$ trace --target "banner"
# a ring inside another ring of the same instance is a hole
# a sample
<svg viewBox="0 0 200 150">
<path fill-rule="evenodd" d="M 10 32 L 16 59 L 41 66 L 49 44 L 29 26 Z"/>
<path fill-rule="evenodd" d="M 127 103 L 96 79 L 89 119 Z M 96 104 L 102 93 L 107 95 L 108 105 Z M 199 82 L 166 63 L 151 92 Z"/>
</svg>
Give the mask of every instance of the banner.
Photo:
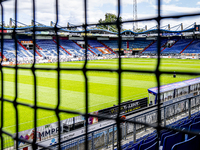
<svg viewBox="0 0 200 150">
<path fill-rule="evenodd" d="M 71 139 L 72 139 L 79 136 L 84 135 L 86 133 L 85 128 L 80 128 L 82 129 L 75 130 L 68 133 L 64 134 L 61 135 L 61 142 Z M 97 130 L 101 128 L 105 128 L 104 127 L 112 125 L 116 123 L 114 120 L 110 120 L 112 121 L 103 121 L 100 123 L 99 123 L 92 125 L 88 126 L 88 132 L 91 132 Z M 50 139 L 42 142 L 38 142 L 42 145 L 46 146 L 50 146 L 56 144 L 58 142 L 58 138 L 57 136 L 55 137 Z"/>
<path fill-rule="evenodd" d="M 58 135 L 59 128 L 58 127 L 58 122 L 53 123 L 49 124 L 43 126 L 37 127 L 37 142 L 38 142 L 50 139 L 56 135 Z M 62 133 L 64 133 L 63 126 L 64 125 L 68 125 L 68 126 L 78 123 L 85 121 L 83 120 L 85 119 L 81 116 L 76 116 L 78 117 L 71 118 L 64 120 L 60 121 L 60 126 L 61 124 L 60 131 Z M 31 142 L 33 141 L 34 137 L 34 132 L 35 132 L 34 128 L 32 129 L 27 130 L 19 132 L 18 131 L 18 136 L 19 138 L 29 140 Z M 24 147 L 28 145 L 30 145 L 24 142 L 20 141 L 18 143 L 19 148 L 20 147 Z M 98 120 L 95 120 L 95 116 L 94 118 L 93 116 L 92 123 L 98 122 Z M 96 113 L 95 111 L 94 113 Z M 16 146 L 16 143 L 15 144 Z"/>
<path fill-rule="evenodd" d="M 3 33 L 7 33 L 7 30 L 3 30 Z M 0 33 L 2 33 L 2 30 L 0 28 Z"/>
<path fill-rule="evenodd" d="M 121 103 L 120 110 L 120 115 L 125 115 L 125 114 L 136 110 L 137 109 L 144 108 L 142 107 L 147 107 L 147 97 L 142 99 L 132 101 L 132 100 L 125 102 Z M 118 111 L 118 107 L 117 105 L 115 106 L 104 109 L 98 111 L 98 115 L 99 115 L 106 116 L 104 115 L 111 117 L 116 117 L 118 113 L 119 109 Z M 99 120 L 102 120 L 100 117 Z"/>
<path fill-rule="evenodd" d="M 54 123 L 53 123 L 39 127 L 37 127 L 37 142 L 39 142 L 43 140 L 46 140 L 58 134 L 59 129 L 58 127 L 58 123 L 56 122 Z M 34 138 L 34 134 L 35 130 L 34 129 L 30 129 L 28 130 L 22 131 L 18 133 L 19 138 L 23 139 L 28 140 L 31 142 L 32 142 Z M 23 147 L 27 145 L 30 145 L 24 142 L 20 141 L 17 143 L 19 147 Z M 60 130 L 62 134 L 63 131 L 63 124 L 61 121 L 61 125 Z M 16 146 L 16 143 L 15 144 Z"/>
<path fill-rule="evenodd" d="M 98 117 L 94 117 L 90 116 L 88 119 L 88 124 L 93 124 L 98 123 Z M 98 115 L 98 111 L 94 111 L 96 112 L 88 113 L 94 115 Z"/>
<path fill-rule="evenodd" d="M 104 54 L 111 54 L 111 50 L 110 52 L 107 48 L 103 47 L 95 47 L 95 48 Z"/>
<path fill-rule="evenodd" d="M 124 49 L 124 53 L 127 53 L 132 54 L 132 50 L 127 50 L 129 51 L 125 50 Z"/>
<path fill-rule="evenodd" d="M 113 48 L 113 51 L 119 51 L 119 48 Z M 123 50 L 123 48 L 120 49 Z"/>
<path fill-rule="evenodd" d="M 33 41 L 21 41 L 21 44 L 33 44 Z"/>
<path fill-rule="evenodd" d="M 134 48 L 131 50 L 143 50 L 145 48 Z"/>
</svg>

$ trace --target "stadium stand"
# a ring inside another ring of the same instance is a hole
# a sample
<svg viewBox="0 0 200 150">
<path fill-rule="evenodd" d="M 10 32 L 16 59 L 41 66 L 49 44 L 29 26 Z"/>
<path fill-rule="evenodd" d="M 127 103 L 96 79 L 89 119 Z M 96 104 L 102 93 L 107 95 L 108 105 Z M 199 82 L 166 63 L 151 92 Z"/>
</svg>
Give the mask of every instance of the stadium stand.
<svg viewBox="0 0 200 150">
<path fill-rule="evenodd" d="M 129 48 L 130 50 L 134 48 L 143 48 L 143 49 L 153 42 L 152 40 L 135 40 L 133 41 L 129 41 Z"/>
<path fill-rule="evenodd" d="M 35 60 L 31 68 L 19 68 L 16 61 L 16 67 L 12 68 L 16 70 L 15 77 L 16 77 L 15 84 L 15 96 L 13 100 L 7 99 L 8 95 L 4 96 L 4 80 L 2 77 L 2 82 L 1 111 L 4 107 L 4 102 L 8 102 L 13 105 L 15 112 L 16 133 L 13 135 L 5 130 L 3 125 L 4 117 L 4 111 L 1 112 L 1 125 L 0 129 L 1 135 L 1 149 L 4 149 L 4 140 L 3 133 L 15 140 L 15 145 L 10 149 L 20 149 L 18 144 L 23 143 L 29 144 L 33 147 L 29 149 L 36 149 L 40 148 L 45 149 L 49 149 L 48 146 L 52 146 L 52 149 L 69 149 L 67 145 L 63 146 L 64 141 L 61 142 L 61 139 L 68 139 L 72 141 L 71 136 L 65 137 L 61 137 L 60 115 L 63 113 L 80 114 L 80 112 L 73 111 L 66 109 L 60 110 L 60 104 L 61 98 L 60 94 L 62 89 L 60 87 L 60 72 L 63 68 L 60 68 L 60 59 L 57 60 L 58 68 L 37 68 L 37 70 L 45 70 L 53 69 L 58 72 L 57 85 L 57 107 L 55 108 L 51 108 L 44 106 L 38 108 L 37 89 L 38 85 L 36 81 L 35 66 Z M 157 132 L 153 132 L 140 138 L 135 141 L 132 141 L 121 146 L 121 135 L 124 133 L 120 130 L 122 123 L 118 115 L 115 121 L 117 130 L 117 135 L 116 139 L 118 148 L 125 150 L 129 149 L 140 150 L 152 150 L 157 149 L 158 144 L 160 144 L 160 149 L 165 149 L 180 150 L 191 149 L 193 150 L 200 149 L 199 136 L 194 136 L 168 130 L 160 130 L 162 127 L 162 115 L 160 110 L 160 98 L 158 98 L 158 105 L 156 113 L 158 118 L 154 118 L 158 122 L 151 122 L 148 124 L 143 124 L 143 122 L 138 121 L 134 118 L 136 123 L 129 120 L 127 122 L 136 126 L 150 127 L 158 131 Z M 51 40 L 36 40 L 36 50 L 28 49 L 21 44 L 19 39 L 17 46 L 18 46 L 17 51 L 13 40 L 4 41 L 5 46 L 3 56 L 10 58 L 15 58 L 17 52 L 17 56 L 24 58 L 36 56 L 41 57 L 55 56 L 60 55 L 66 57 L 71 56 L 85 56 L 87 61 L 87 57 L 84 48 L 78 45 L 77 41 L 65 40 L 60 39 L 60 42 Z M 39 120 L 37 120 L 37 113 L 39 109 L 46 110 L 50 110 L 55 113 L 58 123 L 58 140 L 56 143 L 54 137 L 49 145 L 38 145 L 37 138 L 38 138 L 36 130 Z M 107 23 L 103 23 L 108 25 L 112 24 L 117 26 L 118 30 L 114 35 L 120 35 L 121 25 L 128 22 L 131 23 L 131 22 L 135 23 L 139 21 L 156 21 L 157 26 L 155 30 L 152 30 L 152 34 L 157 38 L 161 38 L 160 35 L 162 36 L 160 24 L 163 20 L 172 18 L 177 19 L 184 17 L 187 17 L 200 15 L 199 13 L 181 14 L 176 14 L 163 17 L 160 16 L 161 12 L 160 5 L 161 7 L 161 0 L 158 0 L 157 9 L 158 14 L 153 18 L 149 18 L 137 20 L 120 21 L 121 4 L 118 0 L 118 12 L 117 21 Z M 18 68 L 23 69 L 28 69 L 33 72 L 34 88 L 33 92 L 34 94 L 34 104 L 29 105 L 18 100 L 19 96 L 18 95 Z M 38 14 L 35 9 L 35 1 L 33 1 L 33 15 L 32 26 L 26 27 L 26 30 L 23 29 L 25 34 L 32 34 L 31 38 L 36 39 L 37 34 L 48 30 L 53 35 L 58 37 L 62 34 L 58 33 L 64 31 L 58 26 L 59 18 L 60 18 L 58 0 L 56 0 L 54 5 L 56 12 L 52 15 L 56 17 L 55 24 L 51 22 L 51 28 L 42 24 L 36 24 L 35 13 Z M 32 142 L 26 140 L 18 136 L 19 127 L 18 123 L 23 119 L 19 114 L 19 109 L 20 105 L 30 107 L 34 112 L 33 122 L 34 130 L 31 134 Z M 97 144 L 100 141 L 95 141 L 94 134 L 90 136 L 88 133 L 88 117 L 89 107 L 88 102 L 89 98 L 87 74 L 90 70 L 86 68 L 87 64 L 86 60 L 84 67 L 76 70 L 82 70 L 85 81 L 85 110 L 83 114 L 86 120 L 85 129 L 80 132 L 79 133 L 86 137 L 77 142 L 78 144 L 83 140 L 86 144 L 84 149 L 94 149 L 94 140 Z M 195 130 L 199 131 L 199 126 L 197 121 L 199 121 L 199 113 L 193 114 L 191 117 L 190 104 L 190 99 L 188 99 L 187 107 L 188 107 L 189 116 L 179 120 L 167 126 L 171 128 L 191 131 Z M 183 40 L 178 47 L 178 41 L 174 44 L 170 50 L 165 47 L 168 38 L 161 40 L 161 50 L 162 54 L 178 53 L 193 53 L 199 50 L 199 44 L 194 45 L 196 41 L 192 40 L 187 40 L 191 42 L 185 44 Z M 104 43 L 113 50 L 119 49 L 119 44 L 124 51 L 137 45 L 131 45 L 131 42 L 123 41 L 111 40 Z M 122 97 L 121 86 L 121 75 L 123 71 L 121 63 L 121 57 L 119 57 L 119 66 L 117 69 L 103 70 L 101 71 L 107 71 L 116 72 L 118 75 L 119 83 L 116 87 L 118 86 L 118 97 L 117 99 L 120 107 Z M 152 73 L 156 75 L 157 79 L 157 84 L 160 85 L 160 75 L 166 72 L 159 71 L 160 57 L 158 57 L 157 69 L 153 72 L 148 71 L 144 71 L 140 69 L 129 70 L 125 70 L 126 72 L 135 73 L 133 72 L 142 73 Z M 157 51 L 160 47 L 157 47 L 157 42 L 153 41 L 144 48 L 143 54 L 160 54 L 160 51 Z M 18 35 L 19 35 L 17 23 L 18 19 L 17 6 L 17 0 L 15 1 L 15 20 L 12 21 L 15 22 L 14 28 L 10 29 L 11 37 L 15 37 L 15 44 Z M 93 46 L 98 43 L 95 40 L 88 44 L 89 48 L 88 55 L 106 54 L 106 51 L 100 51 Z M 82 25 L 78 26 L 87 30 L 89 26 L 94 26 L 87 22 L 88 14 L 85 12 L 84 18 L 85 20 Z M 2 19 L 1 42 L 3 42 L 4 20 L 3 5 L 1 5 L 2 9 L 1 16 Z M 198 75 L 200 74 L 197 72 L 180 72 L 177 74 Z M 84 6 L 84 11 L 87 11 L 89 2 L 85 1 Z M 70 28 L 68 23 L 67 27 L 64 27 L 71 36 L 73 32 L 68 30 Z M 196 22 L 192 30 L 194 38 L 194 29 L 199 29 L 200 25 L 196 26 Z M 81 31 L 81 33 L 85 33 L 86 38 L 84 38 L 87 44 L 87 31 Z M 113 145 L 115 139 L 114 135 L 115 128 L 113 124 Z M 158 142 L 160 135 L 162 135 L 162 139 L 161 144 Z M 109 139 L 109 129 L 101 134 L 106 134 L 106 131 Z M 102 32 L 107 32 L 106 34 L 114 33 L 108 30 Z M 91 71 L 99 71 L 99 68 L 95 68 Z M 130 32 L 134 37 L 138 34 Z M 77 35 L 84 35 L 77 31 Z M 24 147 L 23 150 L 28 150 L 28 147 Z M 42 30 L 40 25 L 46 28 Z M 183 34 L 175 32 L 179 36 Z M 64 68 L 65 70 L 69 70 L 72 68 Z M 58 148 L 53 144 L 58 144 Z M 168 74 L 173 74 L 173 72 L 169 72 Z M 95 26 L 99 26 L 98 22 Z M 186 33 L 189 29 L 185 29 Z M 178 48 L 182 48 L 181 52 Z M 105 119 L 109 120 L 112 118 L 107 118 Z M 92 143 L 88 142 L 92 139 Z M 166 33 L 171 34 L 171 31 Z M 1 65 L 1 72 L 3 67 Z M 145 117 L 145 123 L 147 123 Z M 89 147 L 91 144 L 92 148 Z"/>
<path fill-rule="evenodd" d="M 4 50 L 3 54 L 5 57 L 9 59 L 9 58 L 13 59 L 11 58 L 15 58 L 15 45 L 14 40 L 10 39 L 12 40 L 4 40 Z M 21 42 L 18 42 L 17 47 L 18 45 L 18 49 L 17 53 L 18 57 L 24 58 L 31 57 L 31 55 L 29 51 L 25 48 L 25 50 L 19 43 Z"/>
<path fill-rule="evenodd" d="M 57 50 L 56 52 L 57 48 L 56 44 L 52 41 L 54 40 L 36 40 L 37 45 L 42 49 L 43 53 L 45 53 L 45 56 L 57 56 Z M 64 51 L 65 50 L 60 49 L 59 48 L 60 55 L 64 55 L 66 56 L 69 54 Z"/>
<path fill-rule="evenodd" d="M 176 144 L 172 147 L 172 150 L 189 150 L 190 149 L 195 150 L 199 150 L 200 149 L 199 142 L 199 137 L 195 136 L 185 141 L 181 142 L 180 142 Z"/>
<path fill-rule="evenodd" d="M 181 53 L 184 49 L 192 40 L 190 39 L 179 39 L 181 40 L 175 39 L 178 40 L 172 47 L 168 47 L 164 49 L 166 50 L 162 51 L 162 54 L 176 54 Z"/>
<path fill-rule="evenodd" d="M 71 54 L 74 56 L 83 56 L 85 52 L 85 50 L 79 47 L 77 44 L 70 40 L 60 40 L 60 45 L 64 48 Z M 91 56 L 91 53 L 90 54 Z"/>
<path fill-rule="evenodd" d="M 144 51 L 142 52 L 145 54 L 156 54 L 157 52 L 157 41 L 150 46 Z M 167 39 L 162 39 L 161 42 L 161 48 L 167 41 Z"/>
<path fill-rule="evenodd" d="M 21 39 L 17 41 L 18 45 L 18 47 L 19 51 L 23 53 L 25 55 L 27 56 L 25 57 L 29 56 L 27 57 L 33 57 L 34 53 L 33 50 L 28 50 L 25 46 L 21 44 L 21 40 L 22 41 L 25 39 Z M 41 56 L 36 49 L 35 53 L 36 51 L 36 56 Z M 14 47 L 14 41 L 12 47 L 13 49 Z M 26 55 L 24 52 L 25 52 L 29 55 Z"/>
<path fill-rule="evenodd" d="M 116 54 L 113 50 L 101 41 L 98 42 L 100 43 L 106 48 L 112 52 L 112 54 Z"/>
<path fill-rule="evenodd" d="M 165 45 L 167 45 L 168 39 L 162 39 L 161 42 L 161 55 L 174 55 L 184 53 L 189 55 L 190 54 L 198 54 L 199 52 L 200 40 L 196 39 L 197 40 L 189 39 L 183 39 L 173 38 L 171 39 L 175 41 L 175 43 L 169 47 Z M 117 51 L 118 44 L 117 40 L 102 41 L 98 41 L 93 39 L 94 40 L 88 40 L 88 55 L 91 56 L 95 56 L 93 55 L 99 56 L 115 54 L 114 50 L 115 51 Z M 157 43 L 157 41 L 147 40 L 141 40 L 135 39 L 137 40 L 123 41 L 122 42 L 122 48 L 123 50 L 127 50 L 140 49 L 143 56 L 144 55 L 156 55 L 157 53 L 156 49 Z M 78 44 L 77 41 L 62 39 L 60 39 L 59 47 L 60 55 L 66 57 L 72 56 L 81 57 L 85 55 L 85 49 Z M 39 39 L 37 40 L 36 41 L 36 56 L 43 57 L 43 58 L 53 56 L 57 56 L 57 45 L 56 47 L 57 42 L 55 40 Z M 8 39 L 10 40 L 5 40 L 4 44 L 5 44 L 4 48 L 3 57 L 6 58 L 15 58 L 15 54 L 14 50 L 15 48 L 15 44 L 13 39 Z M 28 49 L 20 43 L 22 42 L 20 41 L 27 41 L 27 39 L 19 39 L 17 43 L 18 45 L 18 57 L 22 58 L 33 57 L 34 55 L 33 49 Z"/>
<path fill-rule="evenodd" d="M 102 42 L 112 49 L 114 50 L 118 49 L 118 41 L 116 40 L 110 40 L 106 41 L 102 41 Z M 127 49 L 127 46 L 126 41 L 122 41 L 121 48 L 123 49 Z"/>
<path fill-rule="evenodd" d="M 105 46 L 100 43 L 96 40 L 88 40 L 88 43 L 92 51 L 93 50 L 96 54 L 100 55 L 105 54 L 111 54 L 111 51 L 109 49 L 105 48 Z"/>
<path fill-rule="evenodd" d="M 200 44 L 200 40 L 198 39 L 199 40 L 194 40 L 184 51 L 184 53 L 199 53 L 200 51 L 199 50 Z"/>
<path fill-rule="evenodd" d="M 187 150 L 191 148 L 188 145 L 192 144 L 196 146 L 195 147 L 194 149 L 196 150 L 200 149 L 200 145 L 199 142 L 196 141 L 199 140 L 199 137 L 185 134 L 181 132 L 177 132 L 170 130 L 168 130 L 164 129 L 160 131 L 160 136 L 159 143 L 158 142 L 157 144 L 157 139 L 158 137 L 156 131 L 155 131 L 136 140 L 136 142 L 132 141 L 129 141 L 129 143 L 127 143 L 121 146 L 121 149 L 126 150 L 156 150 L 158 145 L 159 144 L 159 150 Z M 182 128 L 182 130 L 197 131 L 200 133 L 200 124 L 199 117 L 200 119 L 200 114 L 199 112 L 195 112 L 190 118 L 188 116 L 174 122 L 168 125 L 168 127 L 175 128 Z"/>
</svg>

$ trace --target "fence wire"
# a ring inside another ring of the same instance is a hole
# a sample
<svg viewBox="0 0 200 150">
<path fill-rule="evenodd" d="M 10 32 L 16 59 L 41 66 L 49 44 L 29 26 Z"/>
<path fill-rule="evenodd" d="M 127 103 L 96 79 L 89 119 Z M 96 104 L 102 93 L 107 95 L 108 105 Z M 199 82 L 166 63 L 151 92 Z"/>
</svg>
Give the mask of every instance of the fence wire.
<svg viewBox="0 0 200 150">
<path fill-rule="evenodd" d="M 88 78 L 87 73 L 93 71 L 112 72 L 116 72 L 118 75 L 118 105 L 120 109 L 121 97 L 121 76 L 123 72 L 135 72 L 147 74 L 151 73 L 155 74 L 157 82 L 157 86 L 160 87 L 160 78 L 161 74 L 174 74 L 174 72 L 166 71 L 160 71 L 160 48 L 161 44 L 160 31 L 160 26 L 161 20 L 168 19 L 175 19 L 184 17 L 199 16 L 200 13 L 194 13 L 178 15 L 161 16 L 161 0 L 157 0 L 157 17 L 134 20 L 120 21 L 121 11 L 121 0 L 117 0 L 117 21 L 115 22 L 104 23 L 90 24 L 87 23 L 88 16 L 87 12 L 88 8 L 88 0 L 84 0 L 84 24 L 76 26 L 69 28 L 83 27 L 85 30 L 85 34 L 84 39 L 86 47 L 85 56 L 85 60 L 84 64 L 82 68 L 60 68 L 59 37 L 58 33 L 60 28 L 68 28 L 66 27 L 58 27 L 59 15 L 59 8 L 58 6 L 59 0 L 55 0 L 56 16 L 56 22 L 54 28 L 54 30 L 57 42 L 57 59 L 58 59 L 56 68 L 50 68 L 36 67 L 36 32 L 37 30 L 35 22 L 36 22 L 36 11 L 35 7 L 36 3 L 35 0 L 32 0 L 33 30 L 33 35 L 32 33 L 34 48 L 34 61 L 31 67 L 29 68 L 17 65 L 18 56 L 17 49 L 18 51 L 17 40 L 17 32 L 18 10 L 18 0 L 15 0 L 14 6 L 15 14 L 15 25 L 12 36 L 13 36 L 15 43 L 16 64 L 13 66 L 2 66 L 3 59 L 1 59 L 0 72 L 1 70 L 1 98 L 0 96 L 1 104 L 1 124 L 0 129 L 1 149 L 4 149 L 4 139 L 3 134 L 12 137 L 17 142 L 22 141 L 31 144 L 33 149 L 37 149 L 38 146 L 45 148 L 48 148 L 40 144 L 36 143 L 37 135 L 37 110 L 40 109 L 54 111 L 56 115 L 58 122 L 58 127 L 60 127 L 60 113 L 67 113 L 84 115 L 86 120 L 85 132 L 86 130 L 85 137 L 86 143 L 88 143 L 88 117 L 93 115 L 88 114 L 89 105 L 88 100 Z M 119 57 L 118 62 L 118 69 L 104 69 L 94 68 L 96 69 L 87 68 L 88 60 L 88 45 L 87 28 L 91 26 L 98 25 L 116 25 L 118 30 L 118 41 L 119 55 L 121 52 L 121 48 L 122 40 L 120 32 L 121 30 L 121 24 L 126 23 L 142 22 L 143 21 L 156 21 L 158 26 L 157 45 L 157 52 L 158 56 L 157 60 L 156 69 L 153 71 L 145 71 L 129 69 L 122 69 L 121 57 Z M 60 72 L 64 70 L 73 71 L 82 71 L 85 81 L 85 113 L 62 109 L 59 108 L 60 104 Z M 37 105 L 37 81 L 36 70 L 55 70 L 57 73 L 57 104 L 55 109 Z M 17 101 L 18 97 L 18 70 L 20 69 L 31 70 L 33 75 L 34 85 L 34 103 L 33 105 L 20 102 Z M 18 133 L 19 129 L 19 119 L 18 106 L 28 107 L 34 110 L 34 138 L 33 142 L 28 141 L 24 139 L 19 139 Z M 4 97 L 4 75 L 3 68 L 9 68 L 15 70 L 15 96 L 14 100 L 6 99 Z M 15 130 L 17 134 L 13 135 L 4 130 L 4 108 L 4 102 L 7 102 L 13 104 L 15 111 L 15 115 L 16 119 L 15 122 L 16 128 Z M 157 125 L 148 123 L 142 123 L 138 121 L 134 120 L 132 121 L 130 120 L 126 122 L 135 123 L 156 128 L 158 134 L 160 130 L 168 127 L 161 127 L 161 111 L 157 111 Z M 1 7 L 1 23 L 2 21 L 1 30 L 1 58 L 3 58 L 4 42 L 4 36 L 3 27 L 4 17 L 3 0 L 0 1 Z M 123 120 L 120 120 L 120 111 L 118 111 L 118 115 L 115 119 L 117 124 L 117 133 L 118 137 L 117 146 L 120 150 L 121 146 L 121 133 L 120 124 Z M 193 72 L 189 73 L 180 71 L 175 74 L 192 75 L 200 75 L 200 72 Z M 61 134 L 59 129 L 58 138 L 58 148 L 61 149 L 60 138 L 61 140 Z M 114 119 L 107 116 L 97 116 L 106 119 Z M 160 110 L 160 99 L 158 99 L 157 109 Z M 85 143 L 85 149 L 89 149 L 89 145 Z M 19 149 L 18 144 L 16 144 L 16 149 Z M 181 131 L 185 133 L 190 133 L 187 131 Z M 160 89 L 158 87 L 158 93 L 160 93 Z M 197 135 L 197 133 L 193 133 L 191 134 Z M 180 130 L 174 129 L 176 131 Z M 160 94 L 157 95 L 160 97 Z"/>
</svg>

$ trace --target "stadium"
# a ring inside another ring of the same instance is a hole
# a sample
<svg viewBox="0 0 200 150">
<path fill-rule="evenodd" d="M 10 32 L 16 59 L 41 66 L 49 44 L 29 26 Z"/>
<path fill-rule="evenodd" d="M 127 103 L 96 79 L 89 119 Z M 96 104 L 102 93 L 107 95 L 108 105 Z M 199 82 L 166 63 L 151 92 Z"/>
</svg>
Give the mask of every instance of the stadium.
<svg viewBox="0 0 200 150">
<path fill-rule="evenodd" d="M 182 23 L 173 26 L 169 24 L 161 26 L 161 21 L 170 18 L 177 18 L 199 16 L 200 13 L 191 13 L 160 17 L 160 0 L 157 1 L 158 13 L 156 17 L 141 19 L 134 18 L 130 20 L 122 21 L 120 17 L 120 0 L 117 1 L 118 14 L 115 19 L 107 22 L 87 23 L 87 0 L 84 1 L 85 23 L 81 25 L 74 25 L 68 21 L 67 26 L 58 26 L 59 18 L 59 1 L 55 0 L 55 21 L 50 21 L 50 26 L 36 21 L 36 12 L 35 5 L 37 4 L 34 0 L 28 3 L 33 4 L 32 10 L 32 20 L 30 25 L 18 20 L 18 0 L 13 1 L 15 18 L 9 18 L 9 25 L 5 25 L 5 1 L 1 1 L 0 53 L 1 67 L 1 98 L 0 149 L 17 149 L 21 150 L 42 149 L 83 150 L 81 149 L 134 150 L 171 150 L 200 149 L 199 139 L 200 123 L 200 75 L 199 71 L 200 47 L 200 24 L 195 22 L 184 28 Z M 156 20 L 156 26 L 146 29 L 152 23 L 146 24 L 144 29 L 137 30 L 137 22 Z M 134 24 L 133 30 L 122 30 L 122 23 Z M 136 13 L 136 3 L 134 3 L 134 13 Z M 111 16 L 108 12 L 106 15 Z"/>
</svg>

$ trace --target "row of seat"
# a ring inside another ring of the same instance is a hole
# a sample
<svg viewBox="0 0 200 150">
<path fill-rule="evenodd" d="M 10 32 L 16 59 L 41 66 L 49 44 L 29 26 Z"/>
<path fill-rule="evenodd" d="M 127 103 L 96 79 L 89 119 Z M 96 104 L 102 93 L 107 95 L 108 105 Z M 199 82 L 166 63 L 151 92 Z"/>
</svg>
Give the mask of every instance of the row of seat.
<svg viewBox="0 0 200 150">
<path fill-rule="evenodd" d="M 55 41 L 46 39 L 42 40 L 43 39 L 37 39 L 36 42 L 36 49 L 37 53 L 35 53 L 36 56 L 41 56 L 45 57 L 52 56 L 57 56 L 57 45 Z M 79 47 L 76 43 L 70 40 L 63 40 L 61 39 L 59 44 L 61 45 L 59 48 L 59 53 L 60 55 L 71 56 L 83 56 L 85 55 L 85 51 L 84 49 Z M 16 57 L 15 50 L 15 41 L 12 39 L 8 40 L 4 40 L 4 46 L 3 55 L 7 58 L 14 58 Z M 34 52 L 33 50 L 25 50 L 20 44 L 21 41 L 30 41 L 27 39 L 20 39 L 17 43 L 17 49 L 18 49 L 17 53 L 18 57 L 25 58 L 34 56 Z M 96 53 L 92 53 L 91 51 L 86 52 L 89 54 L 87 55 L 91 55 L 98 54 L 103 55 L 103 53 L 96 49 L 94 49 L 92 50 Z M 101 45 L 102 47 L 104 46 L 102 45 Z M 94 43 L 93 41 L 92 43 Z"/>
<path fill-rule="evenodd" d="M 200 41 L 200 40 L 195 40 L 188 46 L 190 47 L 186 48 L 187 49 L 183 52 L 186 53 L 199 53 Z"/>
<path fill-rule="evenodd" d="M 146 49 L 143 53 L 157 53 L 157 41 L 154 43 Z M 163 46 L 168 40 L 167 39 L 163 39 L 162 41 L 161 39 L 161 46 Z"/>
<path fill-rule="evenodd" d="M 107 41 L 102 41 L 102 42 L 112 49 L 117 49 L 118 47 L 118 40 L 109 40 Z M 122 41 L 121 46 L 122 49 L 127 49 L 127 41 Z"/>
<path fill-rule="evenodd" d="M 152 40 L 137 40 L 133 41 L 129 41 L 129 49 L 139 48 L 143 48 L 143 49 L 153 42 Z"/>
<path fill-rule="evenodd" d="M 131 141 L 121 146 L 121 149 L 126 150 L 157 150 L 158 146 L 160 150 L 188 150 L 190 149 L 195 150 L 199 150 L 200 148 L 200 144 L 199 139 L 200 141 L 200 136 L 195 136 L 191 134 L 185 134 L 182 132 L 177 132 L 173 130 L 166 129 L 159 131 L 159 135 L 160 139 L 158 141 L 158 136 L 157 131 L 155 131 L 138 139 L 134 142 L 135 141 Z M 174 129 L 179 129 L 184 131 L 190 131 L 198 133 L 200 133 L 200 113 L 198 112 L 193 114 L 190 118 L 188 117 L 183 118 L 179 120 L 168 125 L 167 126 Z M 117 149 L 118 148 L 114 149 L 117 150 Z"/>
<path fill-rule="evenodd" d="M 165 45 L 168 41 L 168 39 L 162 39 L 161 42 L 161 50 L 162 50 L 161 54 L 171 54 L 175 53 L 179 54 L 185 48 L 184 53 L 199 53 L 200 40 L 184 39 L 175 39 L 173 40 L 177 42 L 171 47 L 164 47 Z M 114 50 L 118 48 L 118 40 L 112 40 L 102 41 L 100 42 L 96 40 L 88 40 L 88 45 L 89 43 L 90 48 L 88 52 L 89 55 L 95 55 L 113 54 L 113 52 L 107 49 L 106 46 L 107 46 Z M 77 45 L 77 41 L 59 39 L 60 43 L 59 44 L 63 47 L 59 47 L 59 53 L 60 55 L 69 56 L 84 56 L 85 54 L 85 50 Z M 37 39 L 36 41 L 37 45 L 38 45 L 36 49 L 38 53 L 36 53 L 36 56 L 41 56 L 45 57 L 50 56 L 57 56 L 57 46 L 56 42 L 51 39 L 47 39 L 41 40 L 43 39 Z M 122 41 L 122 45 L 120 46 L 124 49 L 127 49 L 127 44 L 129 47 L 129 49 L 140 48 L 144 48 L 151 44 L 154 41 L 150 40 L 140 39 L 141 40 Z M 4 40 L 4 48 L 3 55 L 7 58 L 15 58 L 15 43 L 13 39 L 11 40 L 12 39 L 8 40 Z M 17 43 L 18 49 L 17 55 L 22 58 L 27 57 L 33 57 L 34 52 L 30 50 L 26 50 L 19 44 L 21 43 Z M 146 49 L 143 53 L 146 54 L 152 54 L 157 53 L 157 42 L 154 42 L 153 44 Z M 20 39 L 19 42 L 25 40 L 23 41 L 27 41 L 27 39 Z"/>
<path fill-rule="evenodd" d="M 161 42 L 161 54 L 178 54 L 183 52 L 184 53 L 199 53 L 200 41 L 200 40 L 196 39 L 197 40 L 189 39 L 174 39 L 175 43 L 173 46 L 164 48 L 163 46 L 165 45 L 168 40 L 166 39 L 162 39 Z M 157 42 L 156 42 L 149 47 L 142 53 L 146 54 L 152 54 L 157 53 Z"/>
</svg>

